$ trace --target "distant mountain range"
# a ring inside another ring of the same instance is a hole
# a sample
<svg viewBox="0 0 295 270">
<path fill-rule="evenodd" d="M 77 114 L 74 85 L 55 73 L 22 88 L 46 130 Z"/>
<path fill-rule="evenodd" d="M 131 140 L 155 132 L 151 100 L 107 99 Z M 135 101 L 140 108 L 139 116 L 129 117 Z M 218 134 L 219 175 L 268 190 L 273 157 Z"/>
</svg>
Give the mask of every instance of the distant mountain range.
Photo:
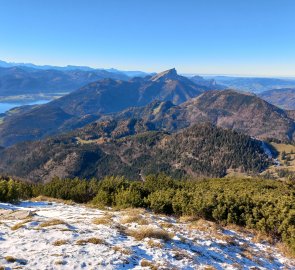
<svg viewBox="0 0 295 270">
<path fill-rule="evenodd" d="M 76 70 L 83 71 L 101 71 L 101 72 L 105 71 L 111 73 L 115 73 L 128 76 L 131 77 L 143 77 L 147 76 L 152 74 L 141 71 L 124 71 L 112 68 L 110 69 L 97 68 L 93 68 L 86 66 L 76 66 L 72 65 L 62 66 L 42 65 L 37 65 L 30 63 L 18 63 L 1 61 L 0 59 L 0 67 L 8 68 L 15 67 L 20 67 L 31 68 L 41 70 L 49 70 L 70 71 L 78 71 Z"/>
<path fill-rule="evenodd" d="M 250 92 L 257 93 L 261 93 L 261 92 L 273 89 L 288 88 L 295 88 L 295 78 L 293 79 L 271 78 L 241 77 L 219 76 L 209 76 L 204 78 L 209 79 L 213 79 L 217 84 L 227 88 Z"/>
<path fill-rule="evenodd" d="M 171 69 L 152 76 L 141 78 L 134 78 L 127 81 L 106 79 L 91 83 L 63 97 L 43 105 L 37 106 L 20 108 L 4 115 L 0 127 L 0 144 L 5 147 L 22 141 L 42 139 L 47 136 L 69 131 L 82 127 L 87 124 L 118 112 L 114 119 L 125 119 L 136 116 L 153 123 L 161 130 L 173 131 L 187 127 L 193 124 L 209 122 L 224 128 L 237 130 L 261 139 L 273 138 L 285 141 L 294 140 L 294 120 L 291 114 L 277 107 L 266 102 L 253 94 L 249 94 L 230 90 L 214 90 L 208 86 L 198 85 L 188 78 L 178 75 L 175 69 Z M 141 108 L 156 100 L 164 102 L 159 108 L 148 111 L 149 106 Z M 161 116 L 157 113 L 168 109 Z"/>
<path fill-rule="evenodd" d="M 83 70 L 56 70 L 52 69 L 48 70 L 43 70 L 26 67 L 17 67 L 1 68 L 0 66 L 0 97 L 11 96 L 46 93 L 51 93 L 70 92 L 89 83 L 106 78 L 109 78 L 121 80 L 129 80 L 130 78 L 126 75 L 118 73 L 113 73 L 102 70 L 91 70 L 87 71 Z"/>
<path fill-rule="evenodd" d="M 263 92 L 259 94 L 259 96 L 270 103 L 287 110 L 295 110 L 295 88 L 284 88 L 280 89 L 274 89 L 266 91 Z"/>
<path fill-rule="evenodd" d="M 49 100 L 54 96 L 60 96 L 73 91 L 89 83 L 97 81 L 102 79 L 109 78 L 116 80 L 123 80 L 127 81 L 131 78 L 138 77 L 142 78 L 157 75 L 154 73 L 148 73 L 140 71 L 124 71 L 112 68 L 108 69 L 97 69 L 85 66 L 73 66 L 69 65 L 64 67 L 47 65 L 37 65 L 29 63 L 10 63 L 0 60 L 0 99 L 5 100 L 9 97 L 13 99 L 18 96 L 27 95 L 34 99 L 34 94 L 37 100 L 41 94 L 45 95 Z M 224 76 L 211 76 L 203 77 L 195 75 L 187 75 L 189 79 L 199 86 L 204 86 L 210 89 L 233 89 L 250 92 L 259 93 L 273 89 L 288 88 L 295 88 L 295 79 L 271 78 L 238 77 Z M 290 108 L 289 104 L 284 108 Z"/>
<path fill-rule="evenodd" d="M 63 97 L 43 105 L 34 107 L 30 110 L 23 111 L 22 109 L 16 111 L 12 114 L 8 113 L 6 117 L 3 118 L 3 122 L 0 126 L 0 143 L 5 146 L 11 145 L 17 142 L 40 139 L 46 136 L 78 128 L 99 118 L 104 114 L 116 112 L 123 110 L 131 106 L 142 106 L 146 105 L 154 100 L 171 101 L 175 104 L 179 104 L 210 89 L 205 86 L 200 86 L 185 77 L 178 75 L 175 69 L 171 69 L 153 76 L 142 78 L 135 78 L 128 81 L 108 79 L 97 81 L 89 84 Z"/>
</svg>

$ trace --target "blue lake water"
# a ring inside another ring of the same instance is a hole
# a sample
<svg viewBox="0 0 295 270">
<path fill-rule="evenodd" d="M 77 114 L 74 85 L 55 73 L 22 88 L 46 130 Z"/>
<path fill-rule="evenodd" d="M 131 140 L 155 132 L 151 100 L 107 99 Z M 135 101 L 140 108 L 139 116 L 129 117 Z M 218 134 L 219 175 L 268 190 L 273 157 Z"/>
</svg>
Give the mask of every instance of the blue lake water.
<svg viewBox="0 0 295 270">
<path fill-rule="evenodd" d="M 15 107 L 23 106 L 24 105 L 29 105 L 44 104 L 50 101 L 48 100 L 37 100 L 35 101 L 28 101 L 8 103 L 9 102 L 0 102 L 0 113 L 3 113 Z"/>
</svg>

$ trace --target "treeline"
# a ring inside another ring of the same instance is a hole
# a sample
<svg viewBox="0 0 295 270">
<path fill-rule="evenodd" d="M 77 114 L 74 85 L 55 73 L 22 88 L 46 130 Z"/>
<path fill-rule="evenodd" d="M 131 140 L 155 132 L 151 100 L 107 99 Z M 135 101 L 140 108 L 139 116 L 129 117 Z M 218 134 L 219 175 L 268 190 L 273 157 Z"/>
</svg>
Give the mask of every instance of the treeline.
<svg viewBox="0 0 295 270">
<path fill-rule="evenodd" d="M 162 174 L 147 176 L 145 182 L 130 181 L 122 177 L 107 177 L 100 181 L 96 180 L 62 179 L 57 178 L 47 184 L 31 184 L 9 180 L 0 180 L 0 201 L 13 201 L 43 195 L 66 200 L 72 200 L 79 203 L 90 203 L 99 207 L 108 206 L 116 208 L 137 207 L 143 207 L 158 213 L 170 214 L 179 216 L 188 215 L 211 220 L 223 224 L 235 224 L 258 230 L 271 236 L 276 240 L 283 240 L 295 253 L 295 185 L 293 181 L 288 182 L 260 179 L 237 179 L 233 178 L 225 179 L 209 179 L 190 181 L 184 181 L 176 180 Z"/>
</svg>

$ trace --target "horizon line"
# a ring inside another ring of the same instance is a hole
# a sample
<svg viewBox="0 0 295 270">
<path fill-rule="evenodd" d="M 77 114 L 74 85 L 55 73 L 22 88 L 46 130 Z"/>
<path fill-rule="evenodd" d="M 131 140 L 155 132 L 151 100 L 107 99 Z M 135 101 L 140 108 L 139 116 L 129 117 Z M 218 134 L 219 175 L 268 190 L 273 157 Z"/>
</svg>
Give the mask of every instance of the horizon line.
<svg viewBox="0 0 295 270">
<path fill-rule="evenodd" d="M 171 68 L 166 69 L 158 72 L 154 71 L 147 71 L 139 69 L 124 69 L 113 67 L 105 68 L 97 67 L 89 65 L 68 64 L 64 65 L 48 64 L 41 63 L 43 64 L 38 64 L 31 62 L 16 62 L 8 60 L 4 60 L 0 59 L 0 62 L 5 62 L 5 63 L 17 66 L 28 65 L 33 65 L 38 67 L 44 67 L 48 66 L 61 68 L 72 67 L 81 67 L 88 68 L 96 70 L 108 70 L 112 69 L 123 72 L 134 71 L 148 73 L 158 73 L 171 69 Z M 260 78 L 278 78 L 291 79 L 295 79 L 295 75 L 278 75 L 256 74 L 245 74 L 223 73 L 214 73 L 192 72 L 178 72 L 178 68 L 175 68 L 177 72 L 179 75 L 188 76 L 197 76 L 195 75 L 211 77 L 217 76 L 234 77 Z"/>
</svg>

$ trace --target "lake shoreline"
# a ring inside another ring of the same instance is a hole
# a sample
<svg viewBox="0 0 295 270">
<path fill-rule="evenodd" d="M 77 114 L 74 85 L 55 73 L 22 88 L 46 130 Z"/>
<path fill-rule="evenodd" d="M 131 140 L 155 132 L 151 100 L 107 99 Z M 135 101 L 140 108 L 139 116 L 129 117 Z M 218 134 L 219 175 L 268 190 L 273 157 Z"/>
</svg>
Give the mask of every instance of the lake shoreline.
<svg viewBox="0 0 295 270">
<path fill-rule="evenodd" d="M 4 114 L 10 110 L 14 108 L 29 105 L 38 105 L 45 104 L 51 101 L 49 100 L 38 100 L 32 101 L 24 100 L 26 101 L 18 102 L 1 102 L 0 100 L 0 114 Z"/>
</svg>

